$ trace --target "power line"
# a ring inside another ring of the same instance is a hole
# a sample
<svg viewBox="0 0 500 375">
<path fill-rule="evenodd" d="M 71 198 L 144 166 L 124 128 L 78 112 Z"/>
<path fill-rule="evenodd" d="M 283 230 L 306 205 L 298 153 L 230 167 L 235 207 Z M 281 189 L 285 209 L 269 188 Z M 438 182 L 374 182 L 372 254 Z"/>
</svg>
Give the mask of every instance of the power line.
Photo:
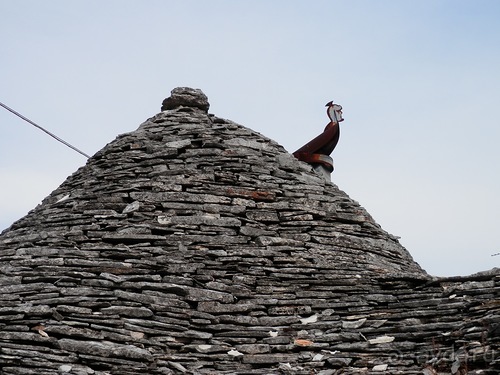
<svg viewBox="0 0 500 375">
<path fill-rule="evenodd" d="M 54 134 L 50 132 L 34 122 L 24 116 L 6 105 L 1 102 L 0 101 L 0 106 L 1 106 L 10 112 L 44 132 L 58 141 L 62 143 L 68 147 L 79 153 L 87 158 L 91 157 L 85 153 L 74 146 L 65 141 Z"/>
</svg>

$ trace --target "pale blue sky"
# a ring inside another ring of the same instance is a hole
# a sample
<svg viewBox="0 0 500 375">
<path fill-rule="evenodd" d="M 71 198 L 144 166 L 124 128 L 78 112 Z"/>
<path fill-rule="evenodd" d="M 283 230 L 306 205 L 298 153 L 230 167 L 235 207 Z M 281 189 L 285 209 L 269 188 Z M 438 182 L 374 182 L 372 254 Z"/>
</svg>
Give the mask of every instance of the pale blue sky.
<svg viewBox="0 0 500 375">
<path fill-rule="evenodd" d="M 279 142 L 291 153 L 322 131 L 327 122 L 324 104 L 333 99 L 345 108 L 340 143 L 333 155 L 336 167 L 332 180 L 371 213 L 384 229 L 397 236 L 421 266 L 434 275 L 468 274 L 500 266 L 500 257 L 490 256 L 500 251 L 498 236 L 500 204 L 499 147 L 500 55 L 500 1 L 492 0 L 386 0 L 314 1 L 155 0 L 44 0 L 0 0 L 0 30 L 2 37 L 0 68 L 0 100 L 91 155 L 121 133 L 135 130 L 141 122 L 159 112 L 162 100 L 178 85 L 200 88 L 209 96 L 211 112 L 251 128 Z M 86 159 L 0 108 L 0 229 L 6 228 L 36 205 L 84 163 Z"/>
</svg>

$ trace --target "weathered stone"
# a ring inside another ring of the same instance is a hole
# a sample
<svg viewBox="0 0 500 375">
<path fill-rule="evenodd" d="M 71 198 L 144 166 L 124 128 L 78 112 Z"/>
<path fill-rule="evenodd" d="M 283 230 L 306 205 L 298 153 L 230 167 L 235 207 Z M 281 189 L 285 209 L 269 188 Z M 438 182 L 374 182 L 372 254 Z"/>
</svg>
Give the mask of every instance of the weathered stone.
<svg viewBox="0 0 500 375">
<path fill-rule="evenodd" d="M 243 363 L 258 364 L 260 365 L 265 364 L 274 364 L 283 363 L 294 362 L 299 358 L 291 354 L 257 354 L 253 355 L 244 355 L 242 359 Z"/>
<path fill-rule="evenodd" d="M 118 306 L 115 306 L 106 308 L 100 310 L 104 314 L 116 314 L 124 316 L 135 317 L 149 317 L 155 314 L 149 309 L 142 307 L 136 307 Z"/>
<path fill-rule="evenodd" d="M 128 213 L 126 214 L 139 210 L 140 206 L 140 202 L 136 201 L 134 201 L 128 205 L 123 209 L 122 213 Z"/>
<path fill-rule="evenodd" d="M 389 336 L 383 335 L 385 336 L 380 336 L 376 338 L 368 340 L 369 343 L 372 344 L 379 344 L 388 343 L 394 341 L 395 337 L 391 336 Z"/>
<path fill-rule="evenodd" d="M 201 109 L 206 112 L 208 112 L 209 106 L 208 98 L 206 96 L 201 90 L 184 87 L 179 87 L 171 90 L 171 96 L 167 98 L 163 101 L 161 109 L 162 111 L 169 110 L 177 108 L 181 106 L 190 107 L 195 107 Z"/>
<path fill-rule="evenodd" d="M 248 312 L 252 310 L 259 309 L 263 308 L 263 306 L 252 304 L 223 304 L 216 302 L 211 301 L 203 302 L 203 301 L 198 303 L 198 310 L 200 311 L 212 313 L 225 313 Z"/>
<path fill-rule="evenodd" d="M 270 351 L 270 345 L 268 344 L 243 344 L 235 346 L 237 347 L 235 348 L 242 353 L 253 354 L 269 353 Z"/>
<path fill-rule="evenodd" d="M 364 325 L 367 319 L 365 318 L 354 321 L 343 321 L 342 324 L 342 328 L 345 329 L 357 329 Z"/>
<path fill-rule="evenodd" d="M 96 342 L 98 341 L 83 341 L 68 339 L 61 339 L 57 341 L 57 345 L 63 350 L 80 353 L 96 355 L 102 357 L 107 357 L 111 356 L 129 358 L 133 359 L 148 360 L 152 360 L 152 355 L 147 351 L 131 345 L 120 345 L 104 341 Z"/>
</svg>

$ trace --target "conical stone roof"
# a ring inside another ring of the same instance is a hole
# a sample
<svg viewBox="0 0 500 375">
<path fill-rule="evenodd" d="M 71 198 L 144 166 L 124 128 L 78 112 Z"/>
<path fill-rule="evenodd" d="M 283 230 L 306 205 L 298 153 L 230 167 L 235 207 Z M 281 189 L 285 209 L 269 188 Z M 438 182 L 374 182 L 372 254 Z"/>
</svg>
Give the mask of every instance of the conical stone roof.
<svg viewBox="0 0 500 375">
<path fill-rule="evenodd" d="M 443 317 L 460 310 L 449 306 L 450 281 L 434 279 L 425 273 L 393 236 L 384 231 L 359 204 L 270 139 L 233 122 L 208 114 L 208 100 L 200 90 L 177 88 L 163 103 L 162 112 L 143 123 L 136 131 L 122 135 L 102 149 L 30 213 L 0 235 L 0 297 L 4 303 L 0 310 L 0 364 L 5 374 L 56 373 L 82 374 L 185 373 L 354 373 L 392 369 L 401 373 L 420 373 L 432 358 L 414 359 L 409 353 L 426 353 L 432 340 L 436 347 L 450 348 L 440 330 L 452 332 L 457 320 L 443 322 Z M 467 288 L 489 295 L 498 291 L 498 277 L 495 272 L 469 279 Z M 474 316 L 487 331 L 498 315 L 492 314 L 492 306 Z M 471 323 L 461 315 L 457 318 L 462 325 Z M 391 358 L 391 350 L 399 352 L 397 359 Z"/>
</svg>

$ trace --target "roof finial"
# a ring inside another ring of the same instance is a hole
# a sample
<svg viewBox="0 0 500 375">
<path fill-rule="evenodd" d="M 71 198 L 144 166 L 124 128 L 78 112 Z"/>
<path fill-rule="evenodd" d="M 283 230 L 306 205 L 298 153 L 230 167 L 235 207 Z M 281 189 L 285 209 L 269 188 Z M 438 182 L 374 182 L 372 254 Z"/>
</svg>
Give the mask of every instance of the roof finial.
<svg viewBox="0 0 500 375">
<path fill-rule="evenodd" d="M 198 108 L 208 113 L 209 106 L 210 107 L 207 96 L 199 89 L 195 89 L 187 87 L 176 87 L 171 92 L 171 96 L 165 99 L 162 104 L 161 111 L 169 110 L 177 108 L 182 106 L 185 107 L 191 107 Z"/>
<path fill-rule="evenodd" d="M 333 159 L 329 156 L 336 146 L 340 136 L 340 130 L 339 123 L 344 120 L 342 116 L 342 106 L 331 101 L 326 104 L 327 108 L 327 114 L 331 121 L 326 126 L 323 133 L 313 139 L 293 153 L 296 158 L 310 164 L 314 167 L 320 167 L 327 176 L 328 181 L 330 179 L 329 175 L 333 170 Z"/>
</svg>

